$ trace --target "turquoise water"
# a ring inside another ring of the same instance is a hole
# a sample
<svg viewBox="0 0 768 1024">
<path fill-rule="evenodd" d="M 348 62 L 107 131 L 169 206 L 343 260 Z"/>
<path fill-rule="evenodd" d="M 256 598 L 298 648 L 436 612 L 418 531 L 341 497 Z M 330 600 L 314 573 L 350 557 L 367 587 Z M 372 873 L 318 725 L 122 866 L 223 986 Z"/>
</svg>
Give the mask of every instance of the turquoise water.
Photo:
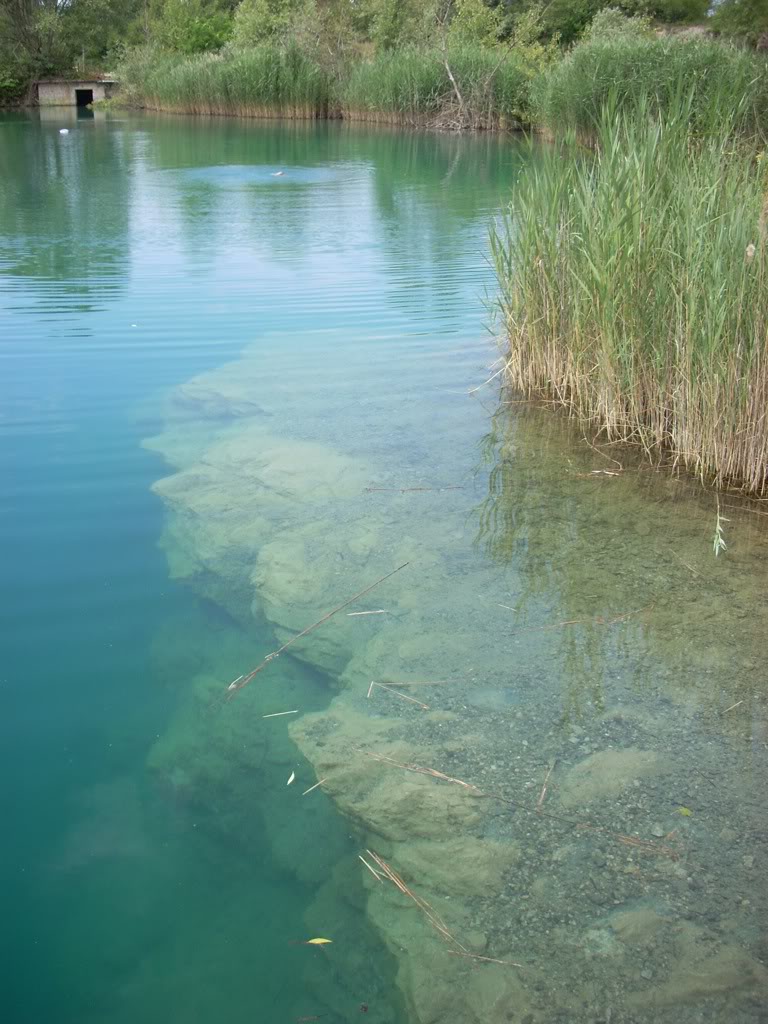
<svg viewBox="0 0 768 1024">
<path fill-rule="evenodd" d="M 530 154 L 510 139 L 398 134 L 340 126 L 129 116 L 79 118 L 56 111 L 45 120 L 13 114 L 0 119 L 0 295 L 3 647 L 0 699 L 5 923 L 1 961 L 3 1018 L 14 1022 L 295 1021 L 464 1024 L 761 1020 L 765 998 L 765 717 L 764 618 L 768 542 L 762 505 L 722 495 L 727 552 L 714 559 L 715 496 L 626 452 L 590 447 L 576 428 L 483 382 L 496 370 L 484 296 L 494 285 L 486 257 L 487 228 Z M 406 568 L 296 644 L 229 701 L 227 684 L 324 614 L 406 561 Z M 376 853 L 444 921 L 450 942 L 413 900 L 360 864 Z"/>
</svg>

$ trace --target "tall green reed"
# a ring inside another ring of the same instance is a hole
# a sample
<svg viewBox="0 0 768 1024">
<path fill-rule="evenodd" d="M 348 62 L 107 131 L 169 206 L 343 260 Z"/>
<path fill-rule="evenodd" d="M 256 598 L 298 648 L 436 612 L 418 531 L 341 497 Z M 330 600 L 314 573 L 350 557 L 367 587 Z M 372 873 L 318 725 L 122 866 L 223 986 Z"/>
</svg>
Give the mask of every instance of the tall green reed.
<svg viewBox="0 0 768 1024">
<path fill-rule="evenodd" d="M 155 50 L 137 50 L 130 53 L 118 71 L 124 97 L 128 102 L 154 109 L 192 113 L 255 116 L 316 117 L 326 116 L 331 100 L 330 78 L 321 66 L 297 46 L 265 44 L 248 50 L 228 49 L 218 53 L 184 57 Z"/>
<path fill-rule="evenodd" d="M 344 116 L 401 123 L 433 123 L 450 127 L 491 128 L 510 128 L 529 121 L 528 97 L 531 75 L 523 59 L 512 49 L 504 51 L 472 44 L 454 45 L 444 53 L 441 49 L 409 47 L 383 52 L 352 67 L 341 89 Z"/>
<path fill-rule="evenodd" d="M 670 105 L 662 119 L 647 99 L 640 99 L 631 112 L 611 97 L 594 124 L 595 151 L 579 149 L 573 130 L 561 144 L 535 151 L 516 186 L 508 214 L 492 235 L 492 251 L 500 286 L 500 303 L 509 339 L 508 382 L 528 393 L 549 395 L 613 439 L 640 443 L 649 451 L 666 451 L 717 484 L 734 483 L 758 494 L 768 489 L 768 283 L 766 176 L 763 161 L 751 151 L 735 148 L 728 131 L 694 137 L 690 131 L 696 97 L 691 93 Z"/>
</svg>

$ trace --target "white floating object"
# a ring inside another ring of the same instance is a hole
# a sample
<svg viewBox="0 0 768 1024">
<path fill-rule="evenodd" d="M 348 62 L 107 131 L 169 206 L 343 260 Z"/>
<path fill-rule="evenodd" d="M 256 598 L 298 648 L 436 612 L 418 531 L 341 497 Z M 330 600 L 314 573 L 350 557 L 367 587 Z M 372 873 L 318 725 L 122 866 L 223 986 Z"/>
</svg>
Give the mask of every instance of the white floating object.
<svg viewBox="0 0 768 1024">
<path fill-rule="evenodd" d="M 59 133 L 64 135 L 69 133 L 69 129 L 63 128 L 59 130 Z"/>
<path fill-rule="evenodd" d="M 286 784 L 286 785 L 290 785 L 294 782 L 295 778 L 295 772 L 292 772 Z"/>
<path fill-rule="evenodd" d="M 277 172 L 273 172 L 272 176 L 276 176 L 275 177 L 284 175 L 284 171 L 279 171 Z"/>
</svg>

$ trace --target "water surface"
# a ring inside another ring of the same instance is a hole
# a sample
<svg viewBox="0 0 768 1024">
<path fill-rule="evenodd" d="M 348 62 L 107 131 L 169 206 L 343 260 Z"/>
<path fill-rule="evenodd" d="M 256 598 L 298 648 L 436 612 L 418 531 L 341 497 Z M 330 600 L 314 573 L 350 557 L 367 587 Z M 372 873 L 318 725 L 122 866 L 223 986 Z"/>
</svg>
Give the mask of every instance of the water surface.
<svg viewBox="0 0 768 1024">
<path fill-rule="evenodd" d="M 762 614 L 768 553 L 762 507 L 728 497 L 727 554 L 713 558 L 714 496 L 625 452 L 592 448 L 561 418 L 483 384 L 496 357 L 483 296 L 494 287 L 486 256 L 486 230 L 530 156 L 512 140 L 378 133 L 338 126 L 128 116 L 74 120 L 63 137 L 58 120 L 9 115 L 0 122 L 0 290 L 4 659 L 0 686 L 5 840 L 0 851 L 11 927 L 3 930 L 3 1004 L 13 1022 L 321 1020 L 327 1022 L 759 1021 L 765 994 L 765 823 L 760 796 L 766 757 Z M 293 635 L 404 561 L 408 567 L 295 646 L 228 703 L 226 685 Z M 371 848 L 442 916 L 450 942 L 409 898 L 372 876 L 357 858 Z M 300 943 L 318 935 L 334 941 L 322 949 Z"/>
</svg>

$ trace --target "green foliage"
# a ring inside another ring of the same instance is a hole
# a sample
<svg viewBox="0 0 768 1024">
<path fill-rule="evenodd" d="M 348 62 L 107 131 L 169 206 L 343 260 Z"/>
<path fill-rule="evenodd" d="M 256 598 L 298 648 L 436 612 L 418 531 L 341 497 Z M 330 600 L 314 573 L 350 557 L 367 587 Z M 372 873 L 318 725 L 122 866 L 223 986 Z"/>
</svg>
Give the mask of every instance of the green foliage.
<svg viewBox="0 0 768 1024">
<path fill-rule="evenodd" d="M 498 41 L 501 35 L 504 21 L 504 13 L 501 7 L 490 7 L 482 0 L 455 0 L 449 32 L 455 42 L 491 45 Z"/>
<path fill-rule="evenodd" d="M 716 6 L 712 21 L 712 28 L 726 36 L 746 41 L 754 45 L 768 33 L 768 0 L 723 0 Z"/>
<path fill-rule="evenodd" d="M 612 7 L 607 7 L 598 12 L 584 31 L 583 39 L 587 41 L 602 40 L 635 39 L 652 38 L 654 34 L 649 17 L 640 15 L 634 16 L 628 16 L 618 8 Z"/>
<path fill-rule="evenodd" d="M 589 39 L 578 45 L 558 64 L 553 66 L 535 82 L 533 93 L 534 118 L 552 133 L 560 135 L 572 128 L 583 137 L 591 136 L 609 98 L 613 99 L 618 110 L 632 109 L 641 101 L 646 101 L 657 114 L 673 108 L 682 94 L 690 92 L 689 110 L 693 128 L 699 131 L 716 131 L 721 123 L 740 134 L 757 135 L 768 131 L 768 66 L 765 61 L 742 50 L 712 41 L 669 37 L 645 38 L 641 35 Z"/>
<path fill-rule="evenodd" d="M 131 39 L 132 26 L 136 23 L 140 0 L 70 0 L 64 4 L 59 0 L 0 0 L 0 93 L 2 100 L 19 99 L 26 93 L 31 80 L 41 77 L 70 74 L 100 64 L 108 49 L 122 39 Z"/>
<path fill-rule="evenodd" d="M 162 4 L 155 12 L 152 25 L 153 38 L 162 46 L 186 54 L 191 54 L 220 49 L 231 36 L 233 26 L 230 14 L 220 6 L 217 0 L 162 0 Z"/>
<path fill-rule="evenodd" d="M 529 392 L 546 392 L 617 439 L 631 439 L 651 450 L 671 450 L 690 466 L 720 482 L 736 482 L 758 492 L 768 487 L 768 425 L 764 413 L 768 399 L 768 250 L 765 218 L 766 175 L 763 163 L 731 141 L 740 127 L 736 121 L 716 135 L 690 136 L 696 99 L 691 92 L 667 107 L 659 120 L 649 100 L 641 98 L 632 110 L 609 100 L 599 114 L 594 153 L 575 148 L 573 132 L 565 142 L 538 152 L 517 183 L 505 226 L 493 236 L 493 250 L 510 347 L 509 382 Z"/>
<path fill-rule="evenodd" d="M 100 63 L 108 52 L 128 40 L 138 41 L 134 31 L 140 8 L 140 0 L 125 0 L 120 5 L 113 0 L 75 0 L 63 9 L 61 20 L 62 39 L 67 51 L 65 63 L 68 70 L 84 61 L 87 68 Z"/>
<path fill-rule="evenodd" d="M 362 0 L 360 16 L 355 25 L 356 31 L 371 42 L 377 50 L 390 50 L 400 46 L 417 44 L 426 45 L 431 42 L 436 28 L 438 4 L 437 0 Z"/>
<path fill-rule="evenodd" d="M 655 0 L 644 8 L 637 8 L 642 13 L 647 13 L 660 23 L 681 24 L 699 24 L 706 21 L 710 10 L 710 0 Z"/>
<path fill-rule="evenodd" d="M 558 33 L 563 42 L 570 43 L 578 39 L 599 12 L 609 7 L 620 10 L 627 17 L 638 16 L 648 17 L 663 23 L 698 23 L 706 20 L 710 0 L 553 0 L 545 8 L 545 25 L 550 33 Z"/>
<path fill-rule="evenodd" d="M 236 46 L 247 47 L 272 39 L 285 37 L 301 10 L 307 6 L 303 0 L 243 0 L 236 9 L 234 19 L 233 41 Z"/>
</svg>

